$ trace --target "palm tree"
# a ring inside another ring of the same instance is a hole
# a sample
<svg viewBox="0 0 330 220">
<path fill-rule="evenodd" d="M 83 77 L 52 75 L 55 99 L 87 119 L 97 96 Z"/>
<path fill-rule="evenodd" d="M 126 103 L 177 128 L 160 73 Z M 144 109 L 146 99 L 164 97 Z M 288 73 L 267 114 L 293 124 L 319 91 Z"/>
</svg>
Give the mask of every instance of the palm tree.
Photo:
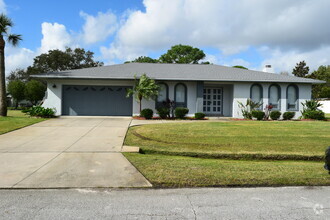
<svg viewBox="0 0 330 220">
<path fill-rule="evenodd" d="M 134 89 L 128 89 L 127 92 L 127 97 L 129 97 L 133 94 L 135 98 L 139 104 L 139 110 L 141 114 L 142 103 L 141 103 L 143 98 L 147 100 L 153 99 L 158 95 L 159 87 L 155 82 L 155 81 L 151 79 L 145 74 L 144 74 L 139 78 L 137 78 L 136 74 L 135 77 L 135 84 L 133 88 Z"/>
<path fill-rule="evenodd" d="M 4 37 L 6 37 L 7 42 L 13 45 L 13 46 L 17 46 L 20 40 L 21 41 L 22 40 L 21 35 L 13 34 L 9 34 L 9 29 L 14 25 L 11 19 L 6 16 L 5 14 L 1 14 L 0 17 L 0 116 L 7 116 L 6 92 L 5 73 L 5 47 L 6 41 L 5 43 Z"/>
</svg>

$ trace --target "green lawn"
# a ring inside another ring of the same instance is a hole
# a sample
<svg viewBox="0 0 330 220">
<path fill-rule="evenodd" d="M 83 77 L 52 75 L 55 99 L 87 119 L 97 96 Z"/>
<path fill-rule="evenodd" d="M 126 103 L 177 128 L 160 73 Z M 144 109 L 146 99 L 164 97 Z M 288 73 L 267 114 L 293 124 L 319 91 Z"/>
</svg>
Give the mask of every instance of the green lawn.
<svg viewBox="0 0 330 220">
<path fill-rule="evenodd" d="M 282 121 L 274 122 L 244 121 L 208 122 L 178 123 L 159 124 L 138 126 L 130 128 L 125 141 L 125 145 L 140 146 L 142 154 L 126 153 L 125 155 L 149 180 L 154 186 L 165 187 L 204 186 L 264 186 L 309 185 L 330 185 L 330 176 L 323 166 L 324 151 L 329 144 L 330 136 L 330 122 L 322 121 Z"/>
<path fill-rule="evenodd" d="M 330 113 L 326 114 L 325 113 L 325 117 L 328 119 L 330 119 Z"/>
<path fill-rule="evenodd" d="M 33 118 L 26 115 L 20 111 L 18 110 L 9 110 L 8 113 L 8 117 L 0 117 L 0 134 L 6 133 L 10 131 L 14 130 L 30 125 L 46 120 L 47 119 L 37 118 Z"/>
<path fill-rule="evenodd" d="M 313 159 L 320 160 L 324 154 L 325 148 L 329 145 L 330 133 L 330 123 L 325 121 L 293 121 L 285 122 L 281 121 L 277 122 L 241 121 L 232 121 L 228 122 L 203 122 L 147 125 L 134 127 L 130 128 L 125 141 L 125 145 L 138 146 L 146 153 L 158 153 L 174 155 L 182 155 L 221 158 L 255 158 L 260 159 L 264 158 L 273 159 L 304 159 L 308 158 Z"/>
<path fill-rule="evenodd" d="M 310 185 L 330 185 L 330 176 L 323 168 L 324 163 L 320 162 L 290 161 L 259 161 L 255 160 L 251 161 L 239 160 L 208 159 L 162 155 L 148 155 L 129 153 L 124 154 L 143 174 L 155 187 L 195 187 L 218 186 L 287 186 Z"/>
</svg>

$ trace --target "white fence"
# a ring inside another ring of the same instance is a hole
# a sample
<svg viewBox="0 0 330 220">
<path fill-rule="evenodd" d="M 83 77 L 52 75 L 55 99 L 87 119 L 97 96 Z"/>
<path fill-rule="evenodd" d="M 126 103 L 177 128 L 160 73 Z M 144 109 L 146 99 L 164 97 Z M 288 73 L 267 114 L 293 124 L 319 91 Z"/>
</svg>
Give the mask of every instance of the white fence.
<svg viewBox="0 0 330 220">
<path fill-rule="evenodd" d="M 330 100 L 323 100 L 325 101 L 321 101 L 319 102 L 323 105 L 320 107 L 320 111 L 321 110 L 326 113 L 330 113 Z"/>
</svg>

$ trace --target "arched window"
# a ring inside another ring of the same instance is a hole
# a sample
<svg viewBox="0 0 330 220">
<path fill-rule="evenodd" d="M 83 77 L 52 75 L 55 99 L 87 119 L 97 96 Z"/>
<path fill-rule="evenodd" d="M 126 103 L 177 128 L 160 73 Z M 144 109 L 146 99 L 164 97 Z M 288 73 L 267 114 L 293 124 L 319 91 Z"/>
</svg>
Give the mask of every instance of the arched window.
<svg viewBox="0 0 330 220">
<path fill-rule="evenodd" d="M 175 95 L 174 100 L 175 98 L 176 107 L 187 107 L 187 89 L 186 85 L 182 83 L 177 83 L 175 87 Z"/>
<path fill-rule="evenodd" d="M 290 84 L 287 88 L 287 110 L 298 111 L 299 90 L 297 85 L 293 84 Z"/>
<path fill-rule="evenodd" d="M 281 91 L 281 90 L 280 86 L 276 84 L 272 84 L 271 86 L 270 84 L 269 91 L 269 105 L 272 105 L 274 110 L 279 110 L 280 108 Z"/>
<path fill-rule="evenodd" d="M 263 89 L 261 85 L 259 84 L 254 84 L 251 86 L 250 93 L 250 97 L 252 101 L 258 103 L 262 103 L 263 95 Z M 259 108 L 262 109 L 262 106 Z"/>
<path fill-rule="evenodd" d="M 163 106 L 163 102 L 167 100 L 168 98 L 168 85 L 165 83 L 161 83 L 157 84 L 159 85 L 159 91 L 156 101 L 156 108 L 161 107 Z"/>
</svg>

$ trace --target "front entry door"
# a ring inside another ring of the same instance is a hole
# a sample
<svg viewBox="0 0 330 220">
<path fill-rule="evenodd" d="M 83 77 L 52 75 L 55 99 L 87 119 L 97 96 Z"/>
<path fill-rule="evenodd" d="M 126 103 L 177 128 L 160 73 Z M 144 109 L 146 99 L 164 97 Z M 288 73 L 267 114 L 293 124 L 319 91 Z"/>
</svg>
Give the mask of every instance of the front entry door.
<svg viewBox="0 0 330 220">
<path fill-rule="evenodd" d="M 203 101 L 203 111 L 205 114 L 212 115 L 222 115 L 223 113 L 223 108 L 222 104 L 223 98 L 223 89 L 221 88 L 204 88 Z"/>
</svg>

